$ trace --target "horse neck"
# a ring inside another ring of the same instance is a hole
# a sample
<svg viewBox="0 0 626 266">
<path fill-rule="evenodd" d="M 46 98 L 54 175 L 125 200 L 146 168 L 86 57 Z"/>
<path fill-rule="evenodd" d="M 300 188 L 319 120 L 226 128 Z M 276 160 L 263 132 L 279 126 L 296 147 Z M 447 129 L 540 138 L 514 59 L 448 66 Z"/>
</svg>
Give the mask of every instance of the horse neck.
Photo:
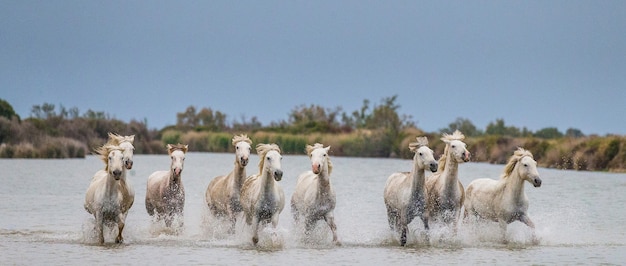
<svg viewBox="0 0 626 266">
<path fill-rule="evenodd" d="M 410 183 L 411 181 L 411 186 L 414 190 L 420 187 L 423 187 L 425 183 L 425 170 L 424 168 L 420 168 L 418 163 L 415 161 L 412 169 L 409 175 Z"/>
<path fill-rule="evenodd" d="M 323 191 L 327 191 L 330 186 L 330 176 L 328 167 L 328 163 L 324 163 L 321 168 L 320 172 L 318 175 L 317 174 L 320 187 L 320 192 Z"/>
<path fill-rule="evenodd" d="M 126 171 L 122 169 L 122 174 L 119 180 L 115 180 L 113 176 L 109 174 L 108 169 L 107 171 L 107 178 L 106 185 L 108 193 L 117 193 L 117 189 L 121 187 L 119 186 L 125 185 L 126 181 Z"/>
<path fill-rule="evenodd" d="M 457 185 L 458 181 L 458 164 L 459 164 L 453 157 L 450 151 L 447 155 L 445 164 L 445 168 L 442 174 L 443 176 L 444 174 L 446 188 L 447 187 L 453 187 Z"/>
<path fill-rule="evenodd" d="M 233 176 L 234 182 L 236 187 L 240 190 L 246 178 L 246 175 L 245 166 L 242 166 L 236 159 L 235 164 L 235 166 L 233 172 Z"/>
<path fill-rule="evenodd" d="M 263 172 L 260 177 L 262 189 L 263 193 L 267 193 L 270 191 L 272 191 L 272 189 L 274 186 L 276 181 L 269 175 L 266 169 L 264 169 Z"/>
<path fill-rule="evenodd" d="M 182 171 L 180 176 L 177 178 L 175 178 L 175 174 L 173 169 L 170 169 L 168 186 L 169 188 L 180 187 L 180 186 L 182 182 Z M 175 185 L 177 186 L 174 186 Z"/>
<path fill-rule="evenodd" d="M 522 196 L 524 193 L 524 181 L 521 177 L 520 179 L 518 172 L 517 174 L 517 167 L 515 167 L 515 168 L 508 177 L 504 178 L 503 182 L 505 187 L 504 189 L 505 197 L 517 198 Z"/>
</svg>

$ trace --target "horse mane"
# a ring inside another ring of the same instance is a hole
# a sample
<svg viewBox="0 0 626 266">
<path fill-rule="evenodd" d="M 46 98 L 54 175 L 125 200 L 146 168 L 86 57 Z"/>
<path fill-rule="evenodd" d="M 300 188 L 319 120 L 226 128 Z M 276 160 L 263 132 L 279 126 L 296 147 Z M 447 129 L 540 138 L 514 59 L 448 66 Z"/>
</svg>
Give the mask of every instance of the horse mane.
<svg viewBox="0 0 626 266">
<path fill-rule="evenodd" d="M 251 138 L 250 140 L 246 134 L 240 134 L 242 135 L 237 135 L 232 138 L 232 144 L 233 146 L 237 144 L 239 142 L 247 142 L 248 144 L 252 144 Z"/>
<path fill-rule="evenodd" d="M 280 153 L 281 152 L 279 146 L 276 144 L 257 144 L 256 149 L 257 153 L 261 159 L 259 163 L 259 173 L 262 173 L 263 171 L 264 164 L 265 160 L 264 159 L 268 152 L 274 150 Z"/>
<path fill-rule="evenodd" d="M 446 143 L 443 154 L 442 155 L 438 161 L 438 172 L 442 172 L 445 168 L 445 163 L 447 159 L 447 155 L 449 150 L 449 142 L 455 140 L 464 140 L 465 138 L 464 134 L 463 134 L 458 130 L 454 130 L 456 131 L 452 134 L 443 133 L 442 136 L 441 140 L 445 142 Z"/>
<path fill-rule="evenodd" d="M 104 145 L 95 149 L 94 151 L 106 165 L 105 170 L 108 170 L 108 155 L 111 151 L 116 150 L 122 151 L 124 150 L 120 147 L 116 145 L 112 145 L 108 143 Z"/>
<path fill-rule="evenodd" d="M 179 143 L 179 144 L 174 145 L 170 144 L 167 144 L 168 154 L 170 154 L 171 155 L 174 151 L 179 150 L 180 150 L 184 153 L 187 153 L 188 149 L 188 145 L 184 145 Z"/>
<path fill-rule="evenodd" d="M 531 152 L 520 147 L 518 147 L 518 148 L 510 158 L 507 164 L 504 169 L 503 173 L 501 177 L 503 179 L 508 177 L 512 173 L 514 169 L 517 164 L 523 157 L 528 156 L 534 159 L 532 154 Z"/>
<path fill-rule="evenodd" d="M 128 142 L 132 144 L 134 140 L 134 136 L 136 135 L 125 136 L 117 135 L 119 134 L 109 132 L 108 135 L 109 139 L 107 143 L 105 144 L 115 145 L 119 145 L 124 142 Z"/>
<path fill-rule="evenodd" d="M 313 145 L 307 145 L 306 148 L 306 152 L 309 157 L 313 151 L 314 150 L 320 148 L 324 148 L 323 145 L 324 144 L 316 143 Z M 328 174 L 330 175 L 332 171 L 333 167 L 333 165 L 330 159 L 330 156 L 327 157 L 328 170 Z"/>
<path fill-rule="evenodd" d="M 409 149 L 410 151 L 415 153 L 421 147 L 426 146 L 428 145 L 428 141 L 427 137 L 416 137 L 416 142 L 409 143 Z"/>
</svg>

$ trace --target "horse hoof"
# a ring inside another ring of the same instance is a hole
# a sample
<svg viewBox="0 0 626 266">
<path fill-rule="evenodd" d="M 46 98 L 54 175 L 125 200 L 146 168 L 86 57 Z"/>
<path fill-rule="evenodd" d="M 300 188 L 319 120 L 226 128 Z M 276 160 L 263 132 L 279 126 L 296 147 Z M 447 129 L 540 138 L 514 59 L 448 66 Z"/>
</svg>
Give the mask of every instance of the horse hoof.
<svg viewBox="0 0 626 266">
<path fill-rule="evenodd" d="M 337 246 L 342 246 L 342 243 L 339 241 L 334 241 L 334 244 Z"/>
<path fill-rule="evenodd" d="M 257 245 L 258 241 L 258 237 L 253 237 L 252 240 L 253 244 L 256 245 Z"/>
</svg>

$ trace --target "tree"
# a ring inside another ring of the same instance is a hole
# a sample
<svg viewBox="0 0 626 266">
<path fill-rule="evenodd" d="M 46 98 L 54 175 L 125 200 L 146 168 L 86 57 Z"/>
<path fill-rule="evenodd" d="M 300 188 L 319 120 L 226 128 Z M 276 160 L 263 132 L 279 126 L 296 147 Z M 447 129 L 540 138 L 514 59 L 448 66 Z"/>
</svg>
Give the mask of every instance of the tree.
<svg viewBox="0 0 626 266">
<path fill-rule="evenodd" d="M 555 127 L 549 127 L 538 130 L 534 135 L 536 137 L 546 139 L 553 139 L 562 137 L 564 135 Z"/>
<path fill-rule="evenodd" d="M 577 138 L 584 137 L 585 135 L 581 130 L 574 128 L 568 128 L 566 131 L 565 136 L 570 137 Z"/>
<path fill-rule="evenodd" d="M 21 121 L 20 117 L 15 112 L 12 106 L 6 100 L 2 99 L 0 99 L 0 115 L 1 117 L 5 117 L 9 120 L 11 120 L 14 118 L 15 118 L 19 121 Z"/>
<path fill-rule="evenodd" d="M 476 128 L 476 126 L 468 119 L 459 117 L 453 122 L 449 124 L 447 128 L 440 129 L 441 134 L 442 133 L 450 133 L 458 130 L 465 134 L 463 135 L 470 136 L 478 136 L 482 134 L 482 132 Z"/>
<path fill-rule="evenodd" d="M 289 120 L 292 130 L 296 133 L 325 132 L 338 133 L 339 131 L 339 125 L 337 121 L 337 117 L 342 108 L 338 107 L 334 109 L 326 108 L 316 105 L 311 105 L 308 107 L 302 105 L 292 110 L 292 111 L 289 115 Z"/>
<path fill-rule="evenodd" d="M 504 119 L 496 119 L 495 123 L 493 122 L 489 123 L 486 128 L 485 133 L 485 134 L 492 135 L 508 136 L 515 137 L 519 137 L 521 134 L 519 129 L 513 126 L 509 126 L 508 128 L 505 124 Z"/>
</svg>

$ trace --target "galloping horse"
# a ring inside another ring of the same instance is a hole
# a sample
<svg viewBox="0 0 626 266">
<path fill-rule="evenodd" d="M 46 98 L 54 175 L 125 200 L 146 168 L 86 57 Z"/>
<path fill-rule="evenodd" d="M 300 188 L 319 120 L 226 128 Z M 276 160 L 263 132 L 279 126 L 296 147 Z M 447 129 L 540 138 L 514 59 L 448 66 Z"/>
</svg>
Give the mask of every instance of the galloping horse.
<svg viewBox="0 0 626 266">
<path fill-rule="evenodd" d="M 413 167 L 411 172 L 397 172 L 392 174 L 388 177 L 384 191 L 384 200 L 387 210 L 388 221 L 391 229 L 400 233 L 400 242 L 402 246 L 406 245 L 408 226 L 417 215 L 423 222 L 425 230 L 429 229 L 428 221 L 425 216 L 426 194 L 426 190 L 424 186 L 425 180 L 425 171 L 427 168 L 432 172 L 437 172 L 438 164 L 434 157 L 434 151 L 428 147 L 428 141 L 426 137 L 417 137 L 417 142 L 409 143 L 409 148 L 411 152 L 415 153 L 413 160 Z"/>
<path fill-rule="evenodd" d="M 426 181 L 427 199 L 427 206 L 428 219 L 440 220 L 447 224 L 452 223 L 454 232 L 456 233 L 459 218 L 464 199 L 464 188 L 458 177 L 458 164 L 470 161 L 470 153 L 466 148 L 466 144 L 462 141 L 465 137 L 460 131 L 456 130 L 452 135 L 444 134 L 441 140 L 446 144 L 443 155 L 439 160 L 439 169 L 436 173 L 428 177 Z"/>
<path fill-rule="evenodd" d="M 464 204 L 465 210 L 464 215 L 467 220 L 469 215 L 473 215 L 483 219 L 491 220 L 499 223 L 503 235 L 503 239 L 506 243 L 506 235 L 507 225 L 515 221 L 520 221 L 532 229 L 533 233 L 533 241 L 536 242 L 534 230 L 535 226 L 527 213 L 529 202 L 524 190 L 524 180 L 536 187 L 540 187 L 542 183 L 537 170 L 537 164 L 530 152 L 519 147 L 510 158 L 499 180 L 495 180 L 487 178 L 476 179 L 469 184 L 466 191 L 466 200 Z"/>
<path fill-rule="evenodd" d="M 105 167 L 104 171 L 98 171 L 94 176 L 86 192 L 84 208 L 90 213 L 94 215 L 95 219 L 95 227 L 100 244 L 104 244 L 104 238 L 103 229 L 105 224 L 116 223 L 118 226 L 118 235 L 115 241 L 117 243 L 123 243 L 122 232 L 124 228 L 127 214 L 134 201 L 134 192 L 131 186 L 126 181 L 126 169 L 124 168 L 123 149 L 118 146 L 109 145 L 105 145 L 95 150 L 105 163 Z"/>
<path fill-rule="evenodd" d="M 182 220 L 185 201 L 185 192 L 181 177 L 184 165 L 185 155 L 188 150 L 188 145 L 179 144 L 175 145 L 168 144 L 167 149 L 171 159 L 170 170 L 156 171 L 151 174 L 148 179 L 145 201 L 146 210 L 150 216 L 156 216 L 156 220 L 164 219 L 167 227 L 171 227 L 172 221 L 177 217 L 181 219 L 180 222 L 181 228 L 183 224 Z"/>
<path fill-rule="evenodd" d="M 208 186 L 205 195 L 206 202 L 210 210 L 214 216 L 218 216 L 227 217 L 231 222 L 231 227 L 229 231 L 233 232 L 236 222 L 236 217 L 242 210 L 240 199 L 241 186 L 246 178 L 246 172 L 245 168 L 248 164 L 251 151 L 251 145 L 252 141 L 245 135 L 233 136 L 232 144 L 235 148 L 235 168 L 227 175 L 219 176 L 213 179 Z"/>
<path fill-rule="evenodd" d="M 311 161 L 311 171 L 307 171 L 301 174 L 298 178 L 295 189 L 291 199 L 292 214 L 297 224 L 300 220 L 300 215 L 304 218 L 306 234 L 310 233 L 317 221 L 322 219 L 326 221 L 332 232 L 334 244 L 339 244 L 336 231 L 337 227 L 334 221 L 334 216 L 333 212 L 336 204 L 336 196 L 330 181 L 330 176 L 333 167 L 328 154 L 330 146 L 326 147 L 319 143 L 306 146 L 306 151 Z"/>
<path fill-rule="evenodd" d="M 252 242 L 256 245 L 259 239 L 258 236 L 259 225 L 262 223 L 271 223 L 275 229 L 278 224 L 279 216 L 283 209 L 285 201 L 284 197 L 284 193 L 278 182 L 282 179 L 283 173 L 281 169 L 281 159 L 280 148 L 275 144 L 258 144 L 256 148 L 258 154 L 260 158 L 259 167 L 259 173 L 251 176 L 246 179 L 241 190 L 241 202 L 245 218 L 247 224 L 252 226 L 253 233 Z"/>
</svg>

